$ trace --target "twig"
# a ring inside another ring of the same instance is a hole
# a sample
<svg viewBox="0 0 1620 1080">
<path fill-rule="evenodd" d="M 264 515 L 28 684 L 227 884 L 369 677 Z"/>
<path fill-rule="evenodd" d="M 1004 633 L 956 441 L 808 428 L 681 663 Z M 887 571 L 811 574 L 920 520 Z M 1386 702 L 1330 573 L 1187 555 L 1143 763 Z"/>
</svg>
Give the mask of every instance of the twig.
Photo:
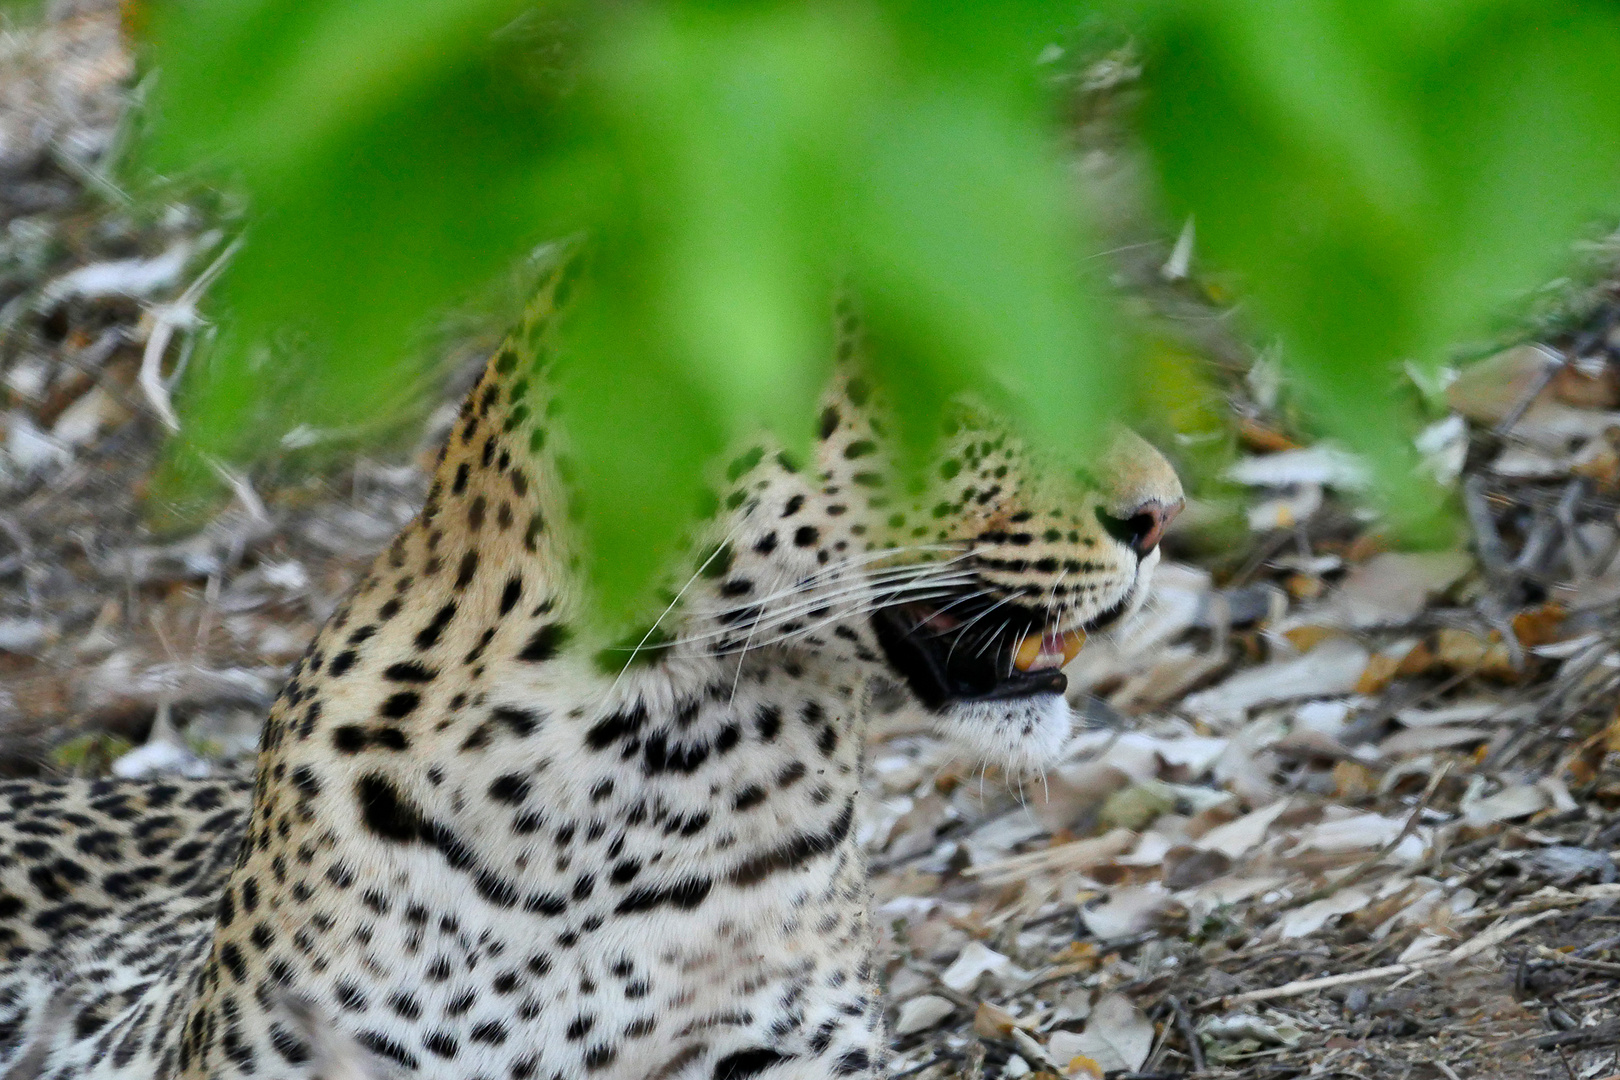
<svg viewBox="0 0 1620 1080">
<path fill-rule="evenodd" d="M 262 524 L 268 524 L 271 520 L 268 510 L 253 488 L 250 480 L 216 460 L 210 459 L 209 463 L 215 472 L 231 489 L 251 519 Z"/>
<path fill-rule="evenodd" d="M 1499 924 L 1444 955 L 1425 960 L 1391 965 L 1362 971 L 1295 981 L 1278 986 L 1231 996 L 1220 999 L 1222 1006 L 1228 1008 L 1247 1003 L 1301 995 L 1323 989 L 1389 977 L 1422 973 L 1433 969 L 1452 965 L 1506 940 L 1557 913 L 1556 908 L 1511 921 Z"/>
<path fill-rule="evenodd" d="M 1014 1027 L 1011 1032 L 1011 1038 L 1022 1056 L 1037 1063 L 1049 1066 L 1053 1071 L 1062 1072 L 1064 1067 L 1055 1061 L 1044 1047 L 1027 1032 L 1021 1028 Z"/>
<path fill-rule="evenodd" d="M 1563 1065 L 1569 1080 L 1578 1080 L 1576 1073 L 1572 1066 L 1565 1048 L 1561 1044 L 1554 1047 Z"/>
<path fill-rule="evenodd" d="M 1474 474 L 1466 479 L 1463 486 L 1464 504 L 1466 514 L 1473 531 L 1476 549 L 1488 577 L 1501 588 L 1512 585 L 1513 573 L 1509 565 L 1505 549 L 1491 513 L 1484 491 L 1484 478 Z"/>
<path fill-rule="evenodd" d="M 939 1063 L 960 1061 L 964 1055 L 947 1051 L 943 1051 L 921 1063 L 890 1075 L 889 1080 L 900 1080 L 918 1074 Z"/>
<path fill-rule="evenodd" d="M 1537 959 L 1574 970 L 1586 971 L 1607 976 L 1611 978 L 1620 978 L 1620 963 L 1589 960 L 1556 952 L 1545 947 L 1539 947 L 1535 950 Z"/>
<path fill-rule="evenodd" d="M 1195 1074 L 1205 1072 L 1206 1064 L 1200 1042 L 1188 1011 L 1177 996 L 1170 996 L 1166 999 L 1174 1014 L 1176 1025 L 1188 1045 L 1188 1054 Z"/>
<path fill-rule="evenodd" d="M 149 310 L 152 319 L 137 382 L 152 409 L 170 431 L 179 431 L 180 424 L 171 404 L 168 385 L 162 376 L 161 363 L 176 330 L 197 326 L 200 320 L 196 307 L 198 301 L 240 248 L 242 241 L 240 236 L 231 242 L 176 300 L 170 303 L 153 305 Z"/>
<path fill-rule="evenodd" d="M 1076 975 L 1084 974 L 1092 970 L 1095 965 L 1088 963 L 1073 963 L 1056 966 L 1040 974 L 1018 988 L 1015 993 L 1024 993 Z"/>
<path fill-rule="evenodd" d="M 1506 437 L 1551 381 L 1557 368 L 1563 365 L 1564 357 L 1546 344 L 1537 344 L 1533 347 L 1543 354 L 1547 362 L 1536 372 L 1518 399 L 1492 432 L 1499 437 Z"/>
</svg>

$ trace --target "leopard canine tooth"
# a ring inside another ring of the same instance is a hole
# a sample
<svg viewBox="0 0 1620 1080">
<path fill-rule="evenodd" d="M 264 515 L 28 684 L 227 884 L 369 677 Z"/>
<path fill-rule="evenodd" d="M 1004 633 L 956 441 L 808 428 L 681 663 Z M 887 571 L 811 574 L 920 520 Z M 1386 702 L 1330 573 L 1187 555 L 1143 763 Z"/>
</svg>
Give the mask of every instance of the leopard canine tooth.
<svg viewBox="0 0 1620 1080">
<path fill-rule="evenodd" d="M 1020 671 L 1043 670 L 1062 667 L 1074 658 L 1088 639 L 1083 630 L 1072 630 L 1059 635 L 1036 633 L 1027 634 L 1019 644 L 1014 657 L 1014 667 Z"/>
</svg>

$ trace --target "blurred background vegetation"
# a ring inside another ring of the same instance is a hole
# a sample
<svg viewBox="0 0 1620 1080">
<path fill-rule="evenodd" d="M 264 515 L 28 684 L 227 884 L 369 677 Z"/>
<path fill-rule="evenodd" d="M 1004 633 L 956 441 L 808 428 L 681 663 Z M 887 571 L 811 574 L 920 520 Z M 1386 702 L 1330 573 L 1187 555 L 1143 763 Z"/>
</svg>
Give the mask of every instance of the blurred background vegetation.
<svg viewBox="0 0 1620 1080">
<path fill-rule="evenodd" d="M 678 541 L 712 457 L 729 440 L 765 424 L 791 446 L 805 444 L 828 363 L 831 295 L 844 282 L 859 296 L 907 446 L 925 450 L 943 399 L 966 391 L 994 401 L 1058 460 L 1080 460 L 1111 418 L 1193 433 L 1211 404 L 1181 343 L 1112 288 L 1102 254 L 1119 241 L 1109 210 L 1119 176 L 1089 165 L 1084 110 L 1106 101 L 1109 134 L 1138 150 L 1130 183 L 1177 244 L 1161 275 L 1177 287 L 1234 296 L 1295 387 L 1308 423 L 1348 444 L 1372 465 L 1390 532 L 1418 543 L 1446 531 L 1445 498 L 1412 472 L 1426 378 L 1568 262 L 1571 239 L 1614 216 L 1620 190 L 1620 13 L 1606 0 L 1102 0 L 1096 3 L 733 2 L 538 3 L 516 0 L 351 0 L 338 4 L 221 0 L 131 7 L 148 93 L 133 170 L 168 183 L 209 185 L 241 198 L 242 243 L 206 303 L 220 331 L 189 369 L 163 494 L 182 495 L 212 460 L 251 461 L 299 430 L 378 432 L 403 413 L 415 381 L 405 371 L 451 310 L 516 309 L 537 246 L 587 236 L 593 273 L 559 375 L 594 577 L 610 608 L 635 597 Z"/>
</svg>

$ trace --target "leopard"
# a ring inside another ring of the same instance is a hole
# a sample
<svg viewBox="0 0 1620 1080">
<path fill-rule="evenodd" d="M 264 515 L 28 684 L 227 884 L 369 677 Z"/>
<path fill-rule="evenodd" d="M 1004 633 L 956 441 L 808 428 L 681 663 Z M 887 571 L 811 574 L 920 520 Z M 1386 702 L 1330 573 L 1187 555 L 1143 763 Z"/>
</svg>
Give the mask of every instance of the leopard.
<svg viewBox="0 0 1620 1080">
<path fill-rule="evenodd" d="M 468 394 L 444 443 L 420 512 L 378 556 L 293 665 L 264 725 L 253 778 L 27 779 L 0 782 L 0 1078 L 411 1077 L 481 1080 L 781 1080 L 882 1076 L 888 1046 L 866 863 L 856 830 L 873 686 L 887 687 L 971 759 L 1012 772 L 1044 768 L 1062 754 L 1076 720 L 1062 669 L 1089 635 L 1115 627 L 1144 603 L 1165 530 L 1185 500 L 1174 469 L 1156 449 L 1124 428 L 1098 438 L 1094 466 L 1077 470 L 1032 450 L 996 408 L 966 398 L 951 404 L 920 483 L 898 466 L 887 392 L 869 377 L 870 351 L 852 304 L 837 305 L 831 379 L 813 417 L 810 464 L 767 434 L 738 445 L 715 467 L 716 505 L 677 560 L 663 612 L 623 637 L 595 629 L 553 376 L 578 260 L 561 260 Z"/>
</svg>

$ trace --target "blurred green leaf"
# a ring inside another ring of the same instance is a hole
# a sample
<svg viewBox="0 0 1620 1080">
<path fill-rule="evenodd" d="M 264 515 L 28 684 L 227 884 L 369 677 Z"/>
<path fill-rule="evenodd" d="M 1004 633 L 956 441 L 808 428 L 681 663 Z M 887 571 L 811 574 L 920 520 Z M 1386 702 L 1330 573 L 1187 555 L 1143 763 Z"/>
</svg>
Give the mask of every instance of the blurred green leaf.
<svg viewBox="0 0 1620 1080">
<path fill-rule="evenodd" d="M 236 177 L 254 195 L 256 215 L 247 242 L 216 293 L 229 325 L 205 370 L 188 385 L 186 434 L 203 453 L 240 458 L 281 433 L 256 431 L 243 422 L 268 382 L 260 373 L 269 340 L 291 328 L 305 342 L 301 415 L 287 417 L 286 425 L 345 426 L 403 404 L 394 366 L 429 317 L 499 271 L 551 231 L 532 193 L 541 152 L 554 144 L 537 93 L 517 74 L 528 61 L 521 50 L 491 38 L 492 20 L 517 9 L 514 3 L 471 5 L 483 18 L 481 28 L 461 4 L 406 5 L 409 15 L 391 16 L 392 5 L 375 4 L 340 12 L 323 4 L 236 3 L 174 6 L 162 10 L 155 31 L 161 75 L 158 132 L 148 160 L 158 168 L 196 163 Z"/>
<path fill-rule="evenodd" d="M 1029 117 L 1007 114 L 967 95 L 939 95 L 898 103 L 873 133 L 870 166 L 856 201 L 860 214 L 854 233 L 858 288 L 881 346 L 873 358 L 890 385 L 904 388 L 895 405 L 912 450 L 923 449 L 937 428 L 941 401 L 953 394 L 973 390 L 1012 412 L 1042 444 L 1069 457 L 1082 449 L 1115 395 L 1117 368 L 1105 362 L 1096 314 L 1077 267 L 1082 234 L 1053 139 Z"/>
<path fill-rule="evenodd" d="M 1080 184 L 1038 55 L 1095 15 L 1135 27 L 1147 57 L 1142 125 L 1172 211 L 1196 215 L 1201 258 L 1239 274 L 1327 425 L 1373 460 L 1409 533 L 1439 502 L 1411 478 L 1410 415 L 1399 363 L 1431 364 L 1505 300 L 1547 276 L 1583 220 L 1614 207 L 1620 160 L 1620 20 L 1599 0 L 1253 0 L 1121 0 L 1095 12 L 1036 0 L 944 5 L 907 0 L 834 0 L 827 4 L 461 0 L 333 5 L 224 0 L 164 6 L 153 27 L 161 99 L 148 162 L 164 169 L 209 169 L 251 194 L 255 224 L 215 299 L 228 331 L 188 384 L 185 459 L 246 456 L 269 437 L 246 420 L 267 413 L 265 365 L 297 363 L 298 399 L 285 424 L 345 425 L 399 403 L 395 365 L 422 324 L 548 238 L 586 236 L 591 280 L 556 368 L 589 567 L 608 610 L 627 610 L 670 553 L 717 450 L 761 426 L 801 448 L 830 362 L 830 297 L 847 283 L 867 316 L 873 371 L 896 406 L 910 467 L 921 462 L 951 396 L 989 398 L 1059 460 L 1079 458 L 1129 391 L 1097 283 L 1086 280 Z"/>
<path fill-rule="evenodd" d="M 1432 366 L 1451 342 L 1477 329 L 1486 314 L 1553 273 L 1582 222 L 1615 208 L 1620 189 L 1620 23 L 1611 4 L 1597 2 L 1425 4 L 1404 0 L 1283 0 L 1236 5 L 1182 0 L 1153 7 L 1148 17 L 1151 79 L 1144 126 L 1176 210 L 1197 215 L 1199 241 L 1210 260 L 1243 270 L 1254 298 L 1285 341 L 1292 364 L 1331 428 L 1374 461 L 1396 513 L 1412 529 L 1432 517 L 1435 499 L 1412 477 L 1408 410 L 1398 395 L 1395 365 L 1406 359 Z"/>
<path fill-rule="evenodd" d="M 1034 55 L 1064 27 L 1064 9 L 1040 3 L 930 11 L 904 4 L 642 4 L 610 9 L 560 4 L 526 13 L 509 1 L 334 8 L 242 0 L 205 8 L 173 4 L 155 31 L 164 98 L 150 161 L 169 168 L 205 162 L 238 179 L 256 199 L 256 222 L 218 297 L 232 328 L 190 388 L 186 434 L 193 452 L 241 457 L 262 434 L 243 422 L 264 387 L 264 341 L 291 326 L 302 335 L 304 424 L 339 424 L 398 398 L 390 368 L 420 322 L 543 238 L 582 232 L 590 238 L 591 284 L 558 369 L 589 566 L 605 607 L 616 614 L 628 608 L 674 547 L 717 449 L 761 426 L 803 451 L 831 357 L 831 298 L 842 281 L 871 296 L 878 378 L 892 386 L 910 444 L 922 450 L 936 434 L 943 400 L 965 390 L 999 401 L 1050 445 L 1074 447 L 1107 397 L 1094 311 L 1077 270 L 1080 230 L 1059 139 L 1043 111 Z M 555 79 L 528 70 L 571 50 Z"/>
</svg>

